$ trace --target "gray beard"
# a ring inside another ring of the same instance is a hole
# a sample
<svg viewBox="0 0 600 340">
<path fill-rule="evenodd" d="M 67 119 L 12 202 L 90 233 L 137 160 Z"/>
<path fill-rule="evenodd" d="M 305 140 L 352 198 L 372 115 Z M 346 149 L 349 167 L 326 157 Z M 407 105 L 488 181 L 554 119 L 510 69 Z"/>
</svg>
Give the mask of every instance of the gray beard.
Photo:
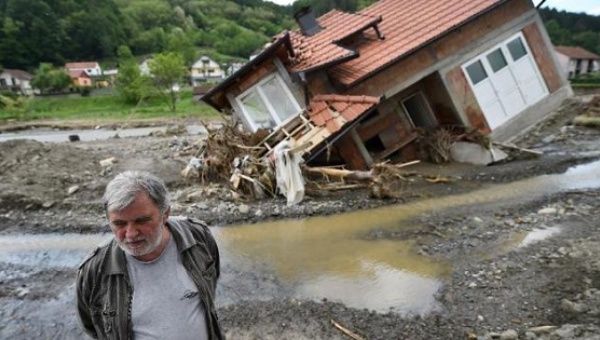
<svg viewBox="0 0 600 340">
<path fill-rule="evenodd" d="M 119 247 L 122 250 L 127 254 L 134 257 L 147 255 L 156 249 L 161 243 L 164 237 L 164 224 L 160 228 L 159 235 L 155 241 L 146 244 L 146 246 L 141 249 L 135 250 L 130 249 L 123 241 L 116 240 Z M 147 242 L 150 240 L 146 239 L 145 241 Z"/>
</svg>

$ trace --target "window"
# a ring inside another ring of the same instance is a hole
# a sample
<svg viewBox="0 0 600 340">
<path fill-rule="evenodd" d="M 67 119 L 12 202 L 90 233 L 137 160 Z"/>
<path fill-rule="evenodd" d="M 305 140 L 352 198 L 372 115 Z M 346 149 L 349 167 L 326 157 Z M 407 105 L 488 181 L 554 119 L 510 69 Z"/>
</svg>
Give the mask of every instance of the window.
<svg viewBox="0 0 600 340">
<path fill-rule="evenodd" d="M 261 80 L 258 84 L 246 91 L 236 98 L 242 110 L 253 130 L 257 130 L 261 128 L 273 128 L 281 124 L 291 117 L 299 113 L 301 109 L 299 105 L 283 81 L 276 73 Z"/>
<path fill-rule="evenodd" d="M 487 58 L 490 65 L 492 69 L 495 73 L 507 66 L 507 62 L 501 49 L 499 48 L 487 55 Z"/>
<path fill-rule="evenodd" d="M 473 84 L 474 85 L 478 84 L 480 82 L 488 77 L 486 72 L 481 62 L 479 60 L 466 67 L 466 69 Z"/>
<path fill-rule="evenodd" d="M 519 59 L 524 56 L 527 55 L 527 51 L 520 37 L 517 37 L 517 38 L 511 41 L 507 44 L 507 46 L 514 61 L 520 60 Z"/>
</svg>

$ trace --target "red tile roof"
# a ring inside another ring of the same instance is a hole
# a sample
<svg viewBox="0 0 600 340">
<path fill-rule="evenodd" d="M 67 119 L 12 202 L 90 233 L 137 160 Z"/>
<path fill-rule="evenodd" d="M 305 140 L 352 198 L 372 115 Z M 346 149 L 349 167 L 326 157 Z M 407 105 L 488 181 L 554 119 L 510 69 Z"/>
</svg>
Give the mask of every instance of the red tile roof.
<svg viewBox="0 0 600 340">
<path fill-rule="evenodd" d="M 369 7 L 354 15 L 338 11 L 332 11 L 319 18 L 318 21 L 324 29 L 313 37 L 295 37 L 300 43 L 294 43 L 294 50 L 298 49 L 302 58 L 300 63 L 291 68 L 295 72 L 323 64 L 336 58 L 342 58 L 349 55 L 343 51 L 350 51 L 341 47 L 332 47 L 332 41 L 340 40 L 342 36 L 347 36 L 349 32 L 356 31 L 370 20 L 383 19 L 377 26 L 386 39 L 380 41 L 373 30 L 365 31 L 366 41 L 358 47 L 359 56 L 332 68 L 331 75 L 343 84 L 350 85 L 393 63 L 398 59 L 426 45 L 435 39 L 465 23 L 474 17 L 490 9 L 506 0 L 398 0 L 380 0 Z"/>
<path fill-rule="evenodd" d="M 71 78 L 90 78 L 86 72 L 81 70 L 68 70 L 68 73 Z"/>
<path fill-rule="evenodd" d="M 308 115 L 311 121 L 318 127 L 326 127 L 330 133 L 335 133 L 343 127 L 371 109 L 379 103 L 379 99 L 375 97 L 365 96 L 326 95 L 315 95 L 312 99 L 309 105 Z"/>
<path fill-rule="evenodd" d="M 581 47 L 573 46 L 555 46 L 556 51 L 560 53 L 573 59 L 596 59 L 596 60 L 600 59 L 600 56 L 589 51 Z"/>
<path fill-rule="evenodd" d="M 318 18 L 318 22 L 322 29 L 321 31 L 311 36 L 305 36 L 299 31 L 290 32 L 292 45 L 296 55 L 293 61 L 292 72 L 299 72 L 313 69 L 338 61 L 342 61 L 356 56 L 356 53 L 352 50 L 341 46 L 335 43 L 379 22 L 381 18 L 377 16 L 358 14 L 351 14 L 337 10 L 333 10 Z"/>
<path fill-rule="evenodd" d="M 72 70 L 87 69 L 94 68 L 99 66 L 97 62 L 73 62 L 71 63 L 67 63 L 65 64 L 65 68 Z"/>
<path fill-rule="evenodd" d="M 7 73 L 12 77 L 16 79 L 23 80 L 30 80 L 34 77 L 32 75 L 25 71 L 16 69 L 4 69 L 3 73 L 4 72 Z"/>
</svg>

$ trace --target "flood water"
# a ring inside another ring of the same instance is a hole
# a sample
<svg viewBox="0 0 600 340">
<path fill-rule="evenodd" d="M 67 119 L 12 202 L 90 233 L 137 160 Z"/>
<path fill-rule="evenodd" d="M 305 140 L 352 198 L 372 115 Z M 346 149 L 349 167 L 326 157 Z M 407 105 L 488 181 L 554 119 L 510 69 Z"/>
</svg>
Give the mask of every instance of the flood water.
<svg viewBox="0 0 600 340">
<path fill-rule="evenodd" d="M 388 230 L 419 229 L 409 221 L 424 213 L 463 206 L 534 199 L 543 195 L 571 189 L 600 188 L 600 161 L 571 168 L 565 174 L 541 176 L 507 184 L 493 185 L 483 189 L 465 194 L 423 200 L 411 203 L 324 217 L 212 228 L 221 250 L 223 272 L 218 297 L 220 304 L 234 303 L 242 299 L 255 299 L 289 297 L 338 301 L 352 307 L 383 311 L 393 310 L 400 313 L 424 314 L 438 308 L 434 296 L 452 270 L 452 264 L 417 254 L 413 240 L 374 239 L 367 236 L 374 230 Z M 94 245 L 111 236 L 105 234 L 93 235 L 8 235 L 0 236 L 0 261 L 42 267 L 66 266 L 74 268 Z M 516 235 L 509 245 L 512 250 L 560 232 L 560 228 L 549 228 Z"/>
<path fill-rule="evenodd" d="M 42 142 L 54 142 L 52 143 L 69 142 L 69 135 L 78 135 L 81 141 L 86 141 L 103 140 L 112 138 L 116 135 L 123 138 L 130 137 L 138 137 L 147 136 L 152 132 L 166 132 L 167 126 L 157 126 L 155 127 L 125 128 L 126 129 L 107 129 L 103 128 L 97 129 L 67 130 L 37 129 L 28 130 L 16 132 L 0 133 L 0 142 L 16 139 L 30 139 Z M 186 126 L 187 133 L 191 135 L 206 134 L 206 129 L 201 125 L 191 124 Z"/>
</svg>

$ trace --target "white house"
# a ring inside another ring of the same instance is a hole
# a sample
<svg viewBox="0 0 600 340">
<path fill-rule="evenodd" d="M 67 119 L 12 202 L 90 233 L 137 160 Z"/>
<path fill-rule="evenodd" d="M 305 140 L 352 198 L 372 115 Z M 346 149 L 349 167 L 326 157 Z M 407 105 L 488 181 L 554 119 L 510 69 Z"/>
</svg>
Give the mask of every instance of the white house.
<svg viewBox="0 0 600 340">
<path fill-rule="evenodd" d="M 102 70 L 100 66 L 97 62 L 72 62 L 65 64 L 65 68 L 69 72 L 77 72 L 81 71 L 85 72 L 88 76 L 93 77 L 98 77 L 102 75 Z"/>
<path fill-rule="evenodd" d="M 149 64 L 150 60 L 152 60 L 152 58 L 147 58 L 143 60 L 139 65 L 140 74 L 144 76 L 151 76 L 151 74 Z"/>
<path fill-rule="evenodd" d="M 34 92 L 32 87 L 30 83 L 33 76 L 25 71 L 16 69 L 4 69 L 2 73 L 0 73 L 0 90 L 5 90 L 14 92 L 19 93 L 25 95 L 32 95 Z"/>
<path fill-rule="evenodd" d="M 218 63 L 213 60 L 207 56 L 202 56 L 192 65 L 191 70 L 191 77 L 192 85 L 195 86 L 210 80 L 221 80 L 225 78 L 225 73 Z"/>
<path fill-rule="evenodd" d="M 230 76 L 236 72 L 243 67 L 244 63 L 236 62 L 234 62 L 229 65 L 226 70 L 226 75 L 229 76 Z"/>
<path fill-rule="evenodd" d="M 555 50 L 565 78 L 570 79 L 579 75 L 595 72 L 600 70 L 600 56 L 584 49 L 580 47 L 566 46 L 556 46 Z"/>
</svg>

